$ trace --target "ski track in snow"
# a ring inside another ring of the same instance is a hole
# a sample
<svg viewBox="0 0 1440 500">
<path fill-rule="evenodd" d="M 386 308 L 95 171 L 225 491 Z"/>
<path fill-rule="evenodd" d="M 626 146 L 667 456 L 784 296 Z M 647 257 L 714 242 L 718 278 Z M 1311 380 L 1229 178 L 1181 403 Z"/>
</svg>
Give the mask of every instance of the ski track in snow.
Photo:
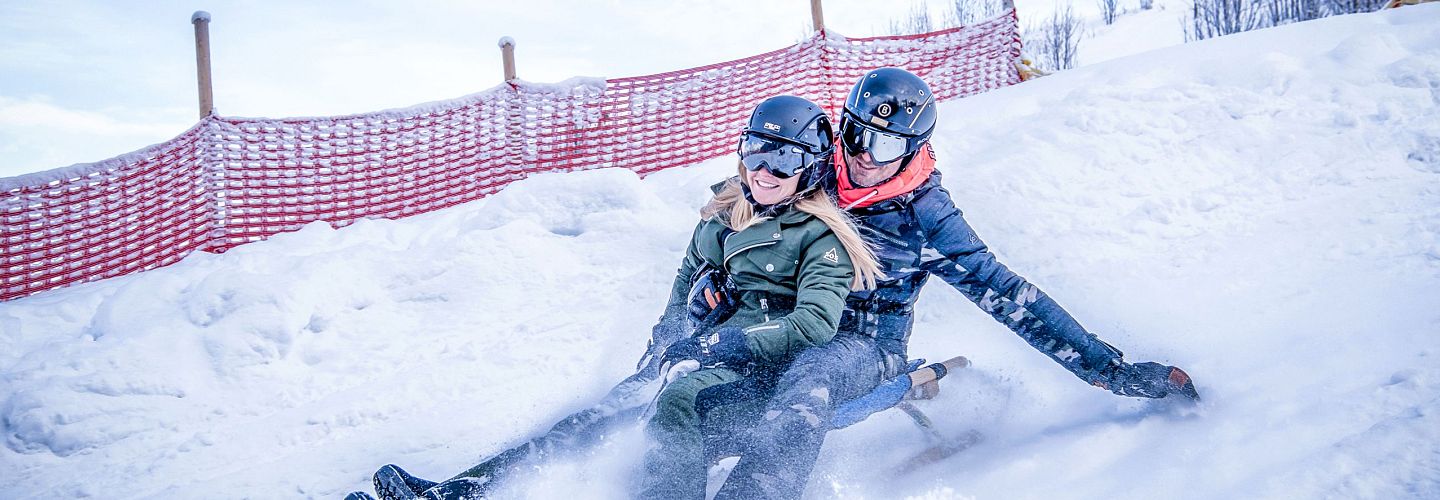
<svg viewBox="0 0 1440 500">
<path fill-rule="evenodd" d="M 890 469 L 927 444 L 905 415 L 889 411 L 831 435 L 809 487 L 810 497 L 904 498 L 1434 498 L 1440 495 L 1440 83 L 1440 4 L 1332 18 L 1125 57 L 944 105 L 935 141 L 946 188 L 1002 261 L 1036 283 L 1132 361 L 1158 360 L 1187 368 L 1205 399 L 1197 408 L 1121 398 L 1086 387 L 937 281 L 921 296 L 911 354 L 936 360 L 964 353 L 976 364 L 945 382 L 940 399 L 919 404 L 948 436 L 979 429 L 985 440 L 950 459 L 897 476 Z M 369 489 L 369 473 L 391 461 L 429 478 L 445 478 L 596 399 L 631 370 L 659 313 L 708 185 L 733 171 L 732 158 L 646 177 L 616 170 L 535 176 L 483 201 L 400 221 L 370 220 L 336 231 L 321 223 L 219 255 L 197 254 L 171 267 L 0 304 L 1 498 L 338 498 L 351 489 Z M 633 427 L 588 454 L 546 465 L 498 492 L 512 498 L 623 498 L 644 441 Z"/>
</svg>

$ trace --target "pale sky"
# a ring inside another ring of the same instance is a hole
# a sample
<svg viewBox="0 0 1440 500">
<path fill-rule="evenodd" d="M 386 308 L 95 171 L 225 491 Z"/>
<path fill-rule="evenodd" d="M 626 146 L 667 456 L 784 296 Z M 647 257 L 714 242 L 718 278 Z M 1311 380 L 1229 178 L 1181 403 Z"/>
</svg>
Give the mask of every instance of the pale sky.
<svg viewBox="0 0 1440 500">
<path fill-rule="evenodd" d="M 123 2 L 88 0 L 33 2 L 7 0 L 0 4 L 0 178 L 98 161 L 170 139 L 195 123 L 198 116 L 192 12 L 209 11 L 216 110 L 221 116 L 274 117 L 354 114 L 459 97 L 493 87 L 502 81 L 498 38 L 511 35 L 517 42 L 517 73 L 522 80 L 551 83 L 575 76 L 617 77 L 650 74 L 734 59 L 791 45 L 806 36 L 811 25 L 808 0 L 735 0 L 708 2 L 676 0 L 598 1 L 283 1 L 231 0 Z M 904 15 L 908 1 L 825 0 L 826 22 L 831 31 L 854 37 L 880 35 L 891 19 Z"/>
</svg>

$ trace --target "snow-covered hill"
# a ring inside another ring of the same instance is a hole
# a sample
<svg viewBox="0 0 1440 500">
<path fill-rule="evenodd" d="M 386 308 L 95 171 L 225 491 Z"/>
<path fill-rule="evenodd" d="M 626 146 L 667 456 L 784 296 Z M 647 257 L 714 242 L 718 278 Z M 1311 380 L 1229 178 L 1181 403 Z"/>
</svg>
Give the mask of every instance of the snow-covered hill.
<svg viewBox="0 0 1440 500">
<path fill-rule="evenodd" d="M 1194 410 L 1116 397 L 1078 382 L 942 284 L 922 296 L 912 354 L 936 359 L 965 353 L 976 365 L 946 382 L 942 397 L 922 405 L 946 434 L 980 430 L 986 441 L 946 461 L 897 477 L 888 469 L 924 445 L 924 436 L 893 411 L 832 434 L 808 493 L 814 497 L 873 498 L 1219 498 L 1434 498 L 1440 495 L 1440 144 L 1440 3 L 1264 30 L 1110 61 L 941 106 L 941 128 L 934 138 L 946 187 L 1002 261 L 1041 286 L 1089 327 L 1136 359 L 1178 364 L 1193 374 L 1206 401 Z M 373 468 L 391 461 L 430 477 L 445 477 L 596 398 L 634 367 L 709 184 L 729 173 L 733 158 L 639 178 L 617 170 L 534 177 L 484 201 L 401 221 L 368 221 L 337 231 L 321 224 L 219 255 L 198 254 L 167 268 L 0 304 L 0 498 L 333 498 L 366 485 Z M 499 493 L 513 498 L 622 498 L 641 443 L 634 429 L 592 454 L 547 466 Z"/>
</svg>

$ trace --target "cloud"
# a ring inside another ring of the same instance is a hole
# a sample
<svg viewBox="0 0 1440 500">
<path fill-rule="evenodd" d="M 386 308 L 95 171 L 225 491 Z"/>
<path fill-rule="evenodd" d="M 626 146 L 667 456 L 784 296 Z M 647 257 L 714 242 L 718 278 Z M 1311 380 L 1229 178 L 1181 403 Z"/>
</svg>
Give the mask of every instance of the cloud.
<svg viewBox="0 0 1440 500">
<path fill-rule="evenodd" d="M 184 110 L 151 111 L 131 113 L 125 108 L 111 108 L 103 112 L 67 109 L 53 104 L 44 96 L 21 98 L 0 96 L 0 176 L 12 176 L 80 163 L 99 161 L 167 140 L 177 135 L 193 124 L 193 119 L 187 120 Z"/>
<path fill-rule="evenodd" d="M 605 77 L 638 76 L 709 64 L 781 48 L 798 41 L 809 26 L 808 3 L 752 0 L 709 2 L 686 0 L 476 2 L 467 0 L 266 2 L 210 0 L 202 7 L 214 16 L 210 28 L 216 112 L 226 116 L 275 117 L 356 114 L 455 98 L 494 87 L 502 81 L 498 38 L 508 35 L 516 39 L 518 77 L 531 82 L 555 82 L 576 76 Z M 0 1 L 0 177 L 98 161 L 170 139 L 194 123 L 196 101 L 193 32 L 189 19 L 197 5 L 177 0 L 117 3 L 100 0 L 60 0 L 36 3 Z M 871 0 L 826 0 L 826 15 L 831 29 L 850 36 L 869 36 L 868 26 L 903 9 L 877 8 Z"/>
</svg>

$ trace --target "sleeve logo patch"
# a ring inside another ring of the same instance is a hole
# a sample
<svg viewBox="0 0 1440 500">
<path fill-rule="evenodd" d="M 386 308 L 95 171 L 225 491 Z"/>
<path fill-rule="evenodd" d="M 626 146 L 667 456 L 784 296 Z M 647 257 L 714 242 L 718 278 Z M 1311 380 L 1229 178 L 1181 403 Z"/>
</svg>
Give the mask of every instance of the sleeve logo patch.
<svg viewBox="0 0 1440 500">
<path fill-rule="evenodd" d="M 838 263 L 838 251 L 833 247 L 827 251 L 823 254 L 823 258 L 833 263 Z"/>
</svg>

